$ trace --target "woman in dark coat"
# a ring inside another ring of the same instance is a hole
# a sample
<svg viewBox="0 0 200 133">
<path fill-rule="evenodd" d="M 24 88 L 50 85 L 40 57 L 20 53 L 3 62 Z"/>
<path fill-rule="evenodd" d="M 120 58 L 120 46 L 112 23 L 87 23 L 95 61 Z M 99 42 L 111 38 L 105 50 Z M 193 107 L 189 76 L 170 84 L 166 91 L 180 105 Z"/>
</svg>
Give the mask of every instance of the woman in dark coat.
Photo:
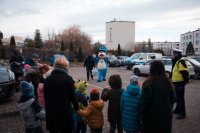
<svg viewBox="0 0 200 133">
<path fill-rule="evenodd" d="M 57 132 L 64 133 L 72 133 L 74 129 L 73 113 L 73 109 L 74 111 L 78 111 L 79 109 L 78 103 L 77 103 L 75 95 L 74 81 L 71 76 L 68 75 L 67 67 L 69 66 L 68 62 L 67 60 L 62 58 L 58 58 L 55 63 L 55 67 L 50 76 L 45 79 L 44 86 L 44 97 L 45 101 L 46 117 L 46 122 L 47 128 L 50 132 L 51 133 L 59 133 Z"/>
<path fill-rule="evenodd" d="M 121 126 L 121 117 L 120 106 L 120 102 L 121 96 L 123 92 L 122 85 L 122 83 L 120 75 L 111 75 L 109 79 L 109 84 L 111 88 L 111 89 L 106 88 L 102 91 L 102 95 L 101 98 L 105 101 L 109 100 L 108 111 L 108 120 L 110 124 L 110 133 L 115 133 L 116 127 L 118 131 L 118 133 L 123 133 L 123 130 Z"/>
<path fill-rule="evenodd" d="M 18 87 L 19 77 L 23 76 L 23 70 L 24 62 L 24 58 L 22 54 L 22 50 L 21 48 L 18 48 L 14 49 L 11 57 L 9 61 L 10 63 L 10 67 L 11 71 L 15 72 L 14 73 L 17 85 L 17 87 Z M 18 88 L 17 89 L 18 92 Z"/>
<path fill-rule="evenodd" d="M 175 93 L 173 86 L 169 79 L 166 77 L 163 63 L 159 61 L 155 61 L 151 63 L 150 70 L 150 75 L 148 79 L 143 83 L 142 89 L 142 93 L 140 103 L 140 110 L 139 110 L 141 121 L 141 133 L 171 133 L 172 127 L 172 107 L 174 99 Z"/>
</svg>

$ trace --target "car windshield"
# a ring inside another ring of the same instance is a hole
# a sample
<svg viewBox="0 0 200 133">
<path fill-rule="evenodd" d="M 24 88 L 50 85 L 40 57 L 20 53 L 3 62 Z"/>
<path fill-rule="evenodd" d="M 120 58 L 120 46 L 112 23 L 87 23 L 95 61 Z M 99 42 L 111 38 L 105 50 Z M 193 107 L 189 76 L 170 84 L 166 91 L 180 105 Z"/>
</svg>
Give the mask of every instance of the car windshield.
<svg viewBox="0 0 200 133">
<path fill-rule="evenodd" d="M 0 68 L 0 76 L 1 74 L 0 79 L 0 83 L 9 82 L 9 72 L 5 69 L 1 67 Z"/>
<path fill-rule="evenodd" d="M 194 59 L 187 58 L 187 60 L 194 64 L 195 65 L 200 66 L 200 62 L 199 62 Z"/>
<path fill-rule="evenodd" d="M 116 59 L 118 58 L 114 55 L 110 55 L 109 58 L 112 59 Z"/>
<path fill-rule="evenodd" d="M 129 58 L 133 59 L 137 59 L 142 55 L 139 53 L 135 54 L 134 54 Z"/>
</svg>

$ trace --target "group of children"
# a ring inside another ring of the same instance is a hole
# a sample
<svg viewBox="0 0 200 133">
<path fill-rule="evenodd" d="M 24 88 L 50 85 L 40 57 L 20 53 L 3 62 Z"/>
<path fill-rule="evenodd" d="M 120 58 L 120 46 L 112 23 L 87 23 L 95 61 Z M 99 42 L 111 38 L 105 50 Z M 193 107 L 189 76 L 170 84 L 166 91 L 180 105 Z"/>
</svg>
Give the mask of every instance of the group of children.
<svg viewBox="0 0 200 133">
<path fill-rule="evenodd" d="M 137 81 L 140 79 L 137 76 L 133 75 L 130 78 L 130 83 L 124 91 L 122 88 L 122 81 L 120 76 L 118 75 L 112 75 L 109 79 L 109 87 L 105 87 L 102 92 L 101 97 L 100 96 L 99 90 L 97 88 L 93 88 L 90 93 L 90 96 L 88 104 L 87 102 L 88 98 L 85 92 L 87 85 L 85 85 L 84 91 L 80 91 L 82 85 L 81 81 L 78 81 L 77 85 L 76 94 L 78 103 L 79 101 L 80 110 L 74 114 L 80 118 L 81 119 L 75 119 L 76 127 L 76 133 L 86 133 L 86 125 L 90 126 L 91 133 L 102 133 L 102 132 L 104 121 L 103 113 L 104 101 L 109 101 L 108 110 L 108 121 L 110 124 L 110 133 L 115 133 L 116 127 L 118 131 L 118 133 L 123 133 L 123 129 L 126 133 L 135 133 L 139 132 L 139 125 L 140 125 L 138 108 L 139 104 L 139 101 L 141 93 L 141 83 Z"/>
<path fill-rule="evenodd" d="M 75 92 L 77 101 L 79 105 L 79 111 L 75 112 L 74 111 L 75 131 L 77 133 L 86 133 L 87 125 L 89 126 L 91 133 L 102 133 L 104 123 L 103 110 L 104 105 L 104 101 L 109 101 L 108 110 L 108 121 L 110 124 L 110 133 L 115 133 L 117 127 L 118 133 L 122 133 L 124 129 L 125 133 L 135 133 L 139 131 L 138 105 L 141 92 L 140 86 L 142 85 L 138 81 L 138 77 L 134 75 L 130 77 L 130 83 L 126 89 L 122 89 L 122 81 L 120 75 L 112 75 L 109 79 L 109 87 L 105 87 L 102 91 L 101 97 L 98 88 L 93 88 L 90 92 L 89 97 L 86 92 L 88 85 L 86 82 L 79 80 L 75 83 Z M 20 82 L 20 87 L 21 97 L 17 105 L 19 109 L 25 125 L 25 129 L 26 133 L 43 133 L 41 120 L 45 118 L 45 106 L 43 90 L 43 84 L 39 82 L 35 83 L 38 86 L 34 86 L 34 85 L 35 79 L 27 80 L 27 78 Z M 50 73 L 49 67 L 45 65 L 39 68 L 43 78 L 46 78 Z M 25 77 L 29 77 L 30 76 L 26 76 L 31 72 L 26 65 L 27 71 Z"/>
</svg>

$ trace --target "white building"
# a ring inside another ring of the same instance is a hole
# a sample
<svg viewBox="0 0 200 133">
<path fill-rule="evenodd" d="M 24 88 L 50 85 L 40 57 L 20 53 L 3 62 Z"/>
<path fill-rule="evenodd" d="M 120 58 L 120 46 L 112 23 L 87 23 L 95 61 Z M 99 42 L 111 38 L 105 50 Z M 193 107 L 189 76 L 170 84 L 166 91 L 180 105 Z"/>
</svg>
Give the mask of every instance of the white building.
<svg viewBox="0 0 200 133">
<path fill-rule="evenodd" d="M 180 40 L 181 48 L 183 51 L 184 56 L 186 54 L 186 50 L 189 43 L 190 41 L 193 45 L 194 49 L 196 55 L 200 55 L 200 29 L 198 28 L 199 29 L 191 32 L 190 31 L 186 33 L 180 35 Z"/>
<path fill-rule="evenodd" d="M 106 22 L 106 44 L 109 50 L 110 49 L 116 49 L 118 48 L 118 44 L 120 44 L 120 46 L 122 49 L 126 48 L 126 45 L 133 44 L 135 43 L 135 22 L 133 21 L 114 21 L 116 20 L 110 22 Z"/>
<path fill-rule="evenodd" d="M 172 50 L 173 48 L 180 49 L 181 49 L 180 44 L 180 42 L 169 42 L 165 41 L 167 42 L 153 42 L 152 41 L 153 49 L 162 49 L 166 55 L 172 55 Z"/>
</svg>

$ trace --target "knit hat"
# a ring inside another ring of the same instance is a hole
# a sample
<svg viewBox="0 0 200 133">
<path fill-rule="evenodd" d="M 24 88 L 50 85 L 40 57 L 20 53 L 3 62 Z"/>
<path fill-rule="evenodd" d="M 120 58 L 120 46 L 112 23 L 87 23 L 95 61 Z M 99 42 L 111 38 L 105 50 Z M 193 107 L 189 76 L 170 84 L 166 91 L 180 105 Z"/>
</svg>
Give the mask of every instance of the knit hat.
<svg viewBox="0 0 200 133">
<path fill-rule="evenodd" d="M 99 90 L 97 88 L 93 88 L 90 94 L 90 100 L 93 101 L 99 100 Z"/>
<path fill-rule="evenodd" d="M 35 58 L 38 59 L 39 58 L 38 54 L 34 53 L 33 53 L 31 57 L 31 58 Z"/>
<path fill-rule="evenodd" d="M 24 67 L 24 69 L 29 70 L 31 68 L 29 64 L 25 64 Z"/>
<path fill-rule="evenodd" d="M 22 94 L 22 96 L 29 96 L 34 97 L 34 89 L 32 84 L 27 82 L 28 81 L 21 81 L 20 84 L 20 91 Z"/>
<path fill-rule="evenodd" d="M 130 78 L 130 84 L 138 84 L 139 77 L 135 75 L 132 75 Z"/>
</svg>

